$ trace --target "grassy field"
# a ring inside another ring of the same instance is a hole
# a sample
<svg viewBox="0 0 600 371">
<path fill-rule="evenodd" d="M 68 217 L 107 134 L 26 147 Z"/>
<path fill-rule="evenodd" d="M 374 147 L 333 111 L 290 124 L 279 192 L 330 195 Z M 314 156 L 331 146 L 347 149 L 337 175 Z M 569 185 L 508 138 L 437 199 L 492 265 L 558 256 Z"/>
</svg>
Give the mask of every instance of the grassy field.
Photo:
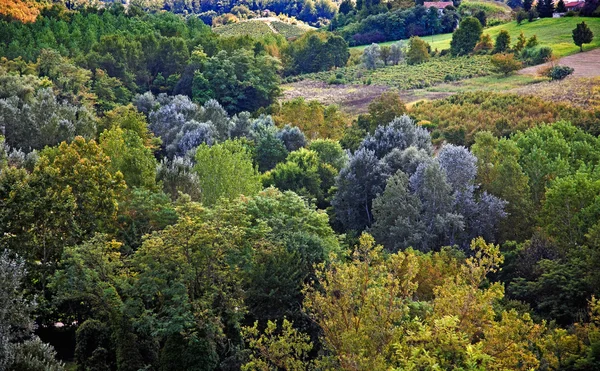
<svg viewBox="0 0 600 371">
<path fill-rule="evenodd" d="M 531 23 L 525 21 L 519 26 L 515 21 L 485 29 L 484 33 L 490 34 L 493 40 L 502 29 L 506 30 L 510 33 L 512 42 L 514 43 L 522 30 L 527 38 L 536 34 L 541 46 L 548 46 L 552 48 L 556 56 L 561 57 L 573 54 L 579 51 L 579 47 L 573 44 L 572 35 L 572 31 L 580 21 L 585 21 L 593 32 L 595 36 L 593 42 L 584 46 L 584 50 L 589 50 L 600 46 L 600 18 L 590 18 L 566 17 L 562 18 L 548 18 L 537 20 Z M 452 34 L 441 34 L 443 35 L 425 36 L 422 38 L 429 43 L 433 49 L 443 50 L 449 48 Z M 363 49 L 367 46 L 359 46 L 354 48 L 359 49 Z M 393 42 L 387 42 L 379 45 L 388 45 Z"/>
</svg>

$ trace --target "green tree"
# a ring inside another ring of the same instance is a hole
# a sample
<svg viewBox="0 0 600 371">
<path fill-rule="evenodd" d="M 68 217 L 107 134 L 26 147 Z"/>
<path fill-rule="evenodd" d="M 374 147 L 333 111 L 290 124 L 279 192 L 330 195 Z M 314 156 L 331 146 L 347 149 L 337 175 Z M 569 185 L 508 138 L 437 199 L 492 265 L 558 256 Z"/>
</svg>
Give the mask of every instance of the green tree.
<svg viewBox="0 0 600 371">
<path fill-rule="evenodd" d="M 250 196 L 257 193 L 261 188 L 261 182 L 257 171 L 252 162 L 252 158 L 247 148 L 239 140 L 227 141 L 210 147 L 205 144 L 201 145 L 196 151 L 195 157 L 197 164 L 193 167 L 198 177 L 201 193 L 201 199 L 203 204 L 209 206 L 214 205 L 219 198 L 223 197 L 231 199 L 243 195 Z"/>
<path fill-rule="evenodd" d="M 405 104 L 401 99 L 399 92 L 395 89 L 390 89 L 371 101 L 368 106 L 369 120 L 369 127 L 362 127 L 369 132 L 374 132 L 377 127 L 381 125 L 386 125 L 391 122 L 397 117 L 400 117 L 407 112 Z"/>
<path fill-rule="evenodd" d="M 313 347 L 310 341 L 310 337 L 293 328 L 293 324 L 286 319 L 284 319 L 280 330 L 275 322 L 268 321 L 264 333 L 259 333 L 257 321 L 253 327 L 243 327 L 243 334 L 252 352 L 250 356 L 250 360 L 242 366 L 242 371 L 261 371 L 275 369 L 283 369 L 291 371 L 302 371 L 307 369 L 312 363 L 309 359 L 309 353 Z"/>
<path fill-rule="evenodd" d="M 510 34 L 505 30 L 501 30 L 497 37 L 496 36 L 495 45 L 493 51 L 493 53 L 505 53 L 508 49 L 509 51 L 511 41 Z"/>
<path fill-rule="evenodd" d="M 480 38 L 483 31 L 481 24 L 476 18 L 470 16 L 463 19 L 460 24 L 458 29 L 453 34 L 451 42 L 451 53 L 454 55 L 466 55 L 472 52 Z"/>
<path fill-rule="evenodd" d="M 128 186 L 133 187 L 145 187 L 149 189 L 156 189 L 156 173 L 157 163 L 151 149 L 145 146 L 142 138 L 135 132 L 131 130 L 125 130 L 118 127 L 105 131 L 100 137 L 100 144 L 105 154 L 109 156 L 111 160 L 109 168 L 114 174 L 120 172 Z"/>
<path fill-rule="evenodd" d="M 575 45 L 579 46 L 581 51 L 583 51 L 583 44 L 591 43 L 593 39 L 593 33 L 590 29 L 585 22 L 580 22 L 582 23 L 577 24 L 576 28 L 572 32 Z"/>
<path fill-rule="evenodd" d="M 409 41 L 408 51 L 406 56 L 406 60 L 408 64 L 419 64 L 425 62 L 430 59 L 429 50 L 429 45 L 424 41 L 418 37 L 413 37 Z"/>
<path fill-rule="evenodd" d="M 387 180 L 387 184 L 384 192 L 373 201 L 373 214 L 375 222 L 370 230 L 377 241 L 381 243 L 390 251 L 398 251 L 413 246 L 418 246 L 423 236 L 425 228 L 424 222 L 421 218 L 421 202 L 418 197 L 413 194 L 409 191 L 409 178 L 401 171 L 399 171 Z"/>
</svg>

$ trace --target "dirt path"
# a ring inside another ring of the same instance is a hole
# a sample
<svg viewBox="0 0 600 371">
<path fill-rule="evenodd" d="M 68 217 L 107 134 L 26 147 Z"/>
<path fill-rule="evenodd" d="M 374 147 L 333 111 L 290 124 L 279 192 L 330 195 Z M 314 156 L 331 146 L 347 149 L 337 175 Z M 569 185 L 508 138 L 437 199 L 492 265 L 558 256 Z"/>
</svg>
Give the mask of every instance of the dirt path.
<svg viewBox="0 0 600 371">
<path fill-rule="evenodd" d="M 591 51 L 575 54 L 561 58 L 556 62 L 560 65 L 565 65 L 574 68 L 573 77 L 591 77 L 600 76 L 600 48 Z M 526 68 L 519 71 L 520 74 L 526 74 L 535 75 L 542 65 L 535 66 Z"/>
</svg>

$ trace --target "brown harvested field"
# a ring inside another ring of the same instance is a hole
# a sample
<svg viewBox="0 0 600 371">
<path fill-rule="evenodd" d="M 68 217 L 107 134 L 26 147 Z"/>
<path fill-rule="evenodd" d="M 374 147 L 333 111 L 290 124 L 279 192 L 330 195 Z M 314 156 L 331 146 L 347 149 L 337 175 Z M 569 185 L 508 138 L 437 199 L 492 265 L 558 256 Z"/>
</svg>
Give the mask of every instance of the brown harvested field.
<svg viewBox="0 0 600 371">
<path fill-rule="evenodd" d="M 347 85 L 343 84 L 337 85 L 331 85 L 321 81 L 304 80 L 302 81 L 283 85 L 283 95 L 282 100 L 286 101 L 301 97 L 307 101 L 316 100 L 327 105 L 338 105 L 342 111 L 352 116 L 367 112 L 369 103 L 391 87 L 386 86 L 376 85 Z M 400 92 L 401 99 L 408 104 L 423 99 L 440 99 L 452 94 L 450 93 L 438 92 L 424 93 L 420 90 L 417 94 L 413 91 L 409 90 Z"/>
<path fill-rule="evenodd" d="M 552 81 L 535 84 L 511 90 L 510 92 L 514 92 L 527 95 L 534 95 L 546 100 L 557 102 L 565 102 L 575 106 L 587 109 L 596 109 L 600 110 L 600 76 L 596 77 L 588 78 L 570 76 L 563 80 L 559 81 Z"/>
<path fill-rule="evenodd" d="M 600 76 L 600 48 L 589 51 L 575 54 L 561 58 L 555 63 L 567 66 L 574 68 L 573 76 L 578 77 L 591 77 Z M 547 64 L 534 66 L 523 69 L 518 72 L 521 74 L 535 75 L 542 66 L 549 65 Z"/>
</svg>

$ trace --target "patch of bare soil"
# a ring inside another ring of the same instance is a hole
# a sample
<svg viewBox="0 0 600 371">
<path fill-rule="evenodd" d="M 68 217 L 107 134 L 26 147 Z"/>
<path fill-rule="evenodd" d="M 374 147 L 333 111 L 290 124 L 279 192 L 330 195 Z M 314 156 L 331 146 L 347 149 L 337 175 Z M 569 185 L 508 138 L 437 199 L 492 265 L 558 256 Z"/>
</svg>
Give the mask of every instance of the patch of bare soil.
<svg viewBox="0 0 600 371">
<path fill-rule="evenodd" d="M 600 49 L 595 49 L 590 51 L 575 54 L 565 57 L 559 59 L 556 64 L 568 66 L 574 69 L 573 77 L 591 77 L 600 76 Z M 542 66 L 550 65 L 547 62 L 546 64 L 529 67 L 519 71 L 520 74 L 524 74 L 535 75 Z"/>
<path fill-rule="evenodd" d="M 369 103 L 391 87 L 386 86 L 376 85 L 338 85 L 330 84 L 320 81 L 303 80 L 303 81 L 283 85 L 283 94 L 282 101 L 292 100 L 298 98 L 303 98 L 307 101 L 315 100 L 326 105 L 338 105 L 342 111 L 352 116 L 367 112 Z M 404 102 L 409 104 L 416 101 L 426 99 L 441 99 L 451 94 L 446 93 L 432 92 L 423 93 L 421 90 L 418 95 L 413 91 L 407 90 L 405 91 L 400 91 L 400 97 Z"/>
</svg>

